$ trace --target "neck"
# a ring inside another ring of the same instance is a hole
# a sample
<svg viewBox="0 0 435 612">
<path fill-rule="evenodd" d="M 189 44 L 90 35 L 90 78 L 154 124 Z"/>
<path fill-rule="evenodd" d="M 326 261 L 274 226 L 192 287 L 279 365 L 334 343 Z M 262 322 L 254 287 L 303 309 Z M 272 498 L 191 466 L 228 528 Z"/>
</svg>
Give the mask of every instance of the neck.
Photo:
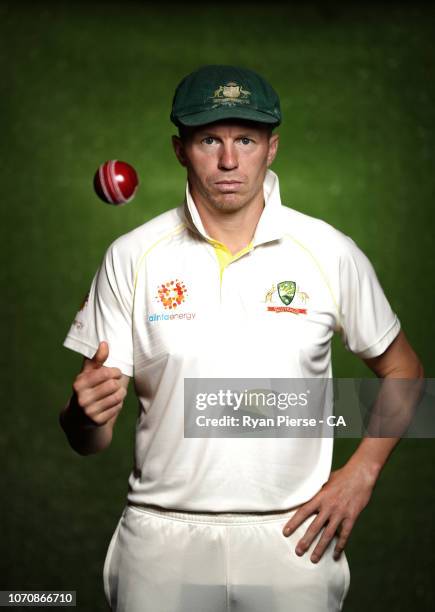
<svg viewBox="0 0 435 612">
<path fill-rule="evenodd" d="M 191 193 L 205 230 L 210 237 L 224 244 L 232 254 L 234 254 L 246 247 L 252 240 L 259 220 L 264 208 L 264 201 L 263 188 L 254 197 L 254 198 L 240 209 L 232 212 L 222 211 L 211 206 L 207 203 L 193 190 Z"/>
</svg>

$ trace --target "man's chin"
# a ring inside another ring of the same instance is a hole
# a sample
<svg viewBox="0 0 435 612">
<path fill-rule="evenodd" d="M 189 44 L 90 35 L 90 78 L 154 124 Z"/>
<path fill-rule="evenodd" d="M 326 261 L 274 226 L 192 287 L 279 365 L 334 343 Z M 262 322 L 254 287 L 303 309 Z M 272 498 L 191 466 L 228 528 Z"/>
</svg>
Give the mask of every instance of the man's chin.
<svg viewBox="0 0 435 612">
<path fill-rule="evenodd" d="M 244 207 L 245 203 L 245 198 L 239 193 L 232 192 L 230 193 L 220 194 L 214 198 L 214 202 L 216 207 L 223 211 L 233 212 L 240 209 Z"/>
</svg>

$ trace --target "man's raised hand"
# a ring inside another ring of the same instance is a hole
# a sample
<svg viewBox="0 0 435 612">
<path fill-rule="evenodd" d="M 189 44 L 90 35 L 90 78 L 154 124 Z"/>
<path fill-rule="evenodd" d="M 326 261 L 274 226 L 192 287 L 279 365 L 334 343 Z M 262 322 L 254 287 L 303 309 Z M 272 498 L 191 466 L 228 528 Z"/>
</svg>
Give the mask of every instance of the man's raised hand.
<svg viewBox="0 0 435 612">
<path fill-rule="evenodd" d="M 98 427 L 106 425 L 108 421 L 118 414 L 122 408 L 124 399 L 127 393 L 126 389 L 122 384 L 122 371 L 118 368 L 103 366 L 109 355 L 109 347 L 107 342 L 102 341 L 92 359 L 86 359 L 82 370 L 74 380 L 73 387 L 75 404 L 84 416 L 88 424 Z"/>
</svg>

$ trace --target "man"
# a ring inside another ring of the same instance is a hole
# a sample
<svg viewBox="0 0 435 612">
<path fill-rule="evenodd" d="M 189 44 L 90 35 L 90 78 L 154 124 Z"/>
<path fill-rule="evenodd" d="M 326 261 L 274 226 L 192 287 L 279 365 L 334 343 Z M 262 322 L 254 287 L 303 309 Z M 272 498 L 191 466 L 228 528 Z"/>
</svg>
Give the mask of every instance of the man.
<svg viewBox="0 0 435 612">
<path fill-rule="evenodd" d="M 368 502 L 379 474 L 398 438 L 365 438 L 345 466 L 331 474 L 332 438 L 190 438 L 184 436 L 184 378 L 331 378 L 330 342 L 334 332 L 340 333 L 347 348 L 359 356 L 379 377 L 419 378 L 423 370 L 384 294 L 369 261 L 352 240 L 325 223 L 281 205 L 277 175 L 269 169 L 277 153 L 279 136 L 272 131 L 281 121 L 279 98 L 270 85 L 254 71 L 220 65 L 203 67 L 184 78 L 174 94 L 171 119 L 180 131 L 173 139 L 175 155 L 188 172 L 185 204 L 166 212 L 116 240 L 107 251 L 86 300 L 73 323 L 63 345 L 84 354 L 83 368 L 73 383 L 73 396 L 59 418 L 72 447 L 82 454 L 99 452 L 110 444 L 116 419 L 123 405 L 129 380 L 133 375 L 139 407 L 136 432 L 135 465 L 129 477 L 128 502 L 111 540 L 104 567 L 105 594 L 113 610 L 167 612 L 239 610 L 317 612 L 341 609 L 349 587 L 349 570 L 343 550 L 356 519 Z"/>
</svg>

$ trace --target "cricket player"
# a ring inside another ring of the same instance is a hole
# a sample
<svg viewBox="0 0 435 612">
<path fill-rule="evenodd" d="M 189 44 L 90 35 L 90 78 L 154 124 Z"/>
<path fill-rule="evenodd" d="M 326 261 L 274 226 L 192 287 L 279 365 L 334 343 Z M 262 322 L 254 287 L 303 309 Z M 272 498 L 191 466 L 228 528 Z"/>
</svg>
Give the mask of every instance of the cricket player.
<svg viewBox="0 0 435 612">
<path fill-rule="evenodd" d="M 134 465 L 129 477 L 127 502 L 107 550 L 103 573 L 105 594 L 111 609 L 117 612 L 274 612 L 325 612 L 342 610 L 351 577 L 344 549 L 357 518 L 370 499 L 375 483 L 398 438 L 364 438 L 344 466 L 331 473 L 332 437 L 188 437 L 184 435 L 185 410 L 198 408 L 184 405 L 184 379 L 331 379 L 331 338 L 337 332 L 347 347 L 382 378 L 422 378 L 422 365 L 407 340 L 370 263 L 352 239 L 325 223 L 281 204 L 278 176 L 270 169 L 278 149 L 281 113 L 278 95 L 263 77 L 248 69 L 222 65 L 200 67 L 180 81 L 173 99 L 171 119 L 180 132 L 172 137 L 175 155 L 188 174 L 184 202 L 115 240 L 107 250 L 86 297 L 69 330 L 63 345 L 84 355 L 82 370 L 74 379 L 72 396 L 59 418 L 71 446 L 82 456 L 107 449 L 132 376 L 138 403 Z M 325 399 L 325 412 L 332 412 L 332 404 Z M 212 417 L 211 407 L 202 413 Z"/>
</svg>

